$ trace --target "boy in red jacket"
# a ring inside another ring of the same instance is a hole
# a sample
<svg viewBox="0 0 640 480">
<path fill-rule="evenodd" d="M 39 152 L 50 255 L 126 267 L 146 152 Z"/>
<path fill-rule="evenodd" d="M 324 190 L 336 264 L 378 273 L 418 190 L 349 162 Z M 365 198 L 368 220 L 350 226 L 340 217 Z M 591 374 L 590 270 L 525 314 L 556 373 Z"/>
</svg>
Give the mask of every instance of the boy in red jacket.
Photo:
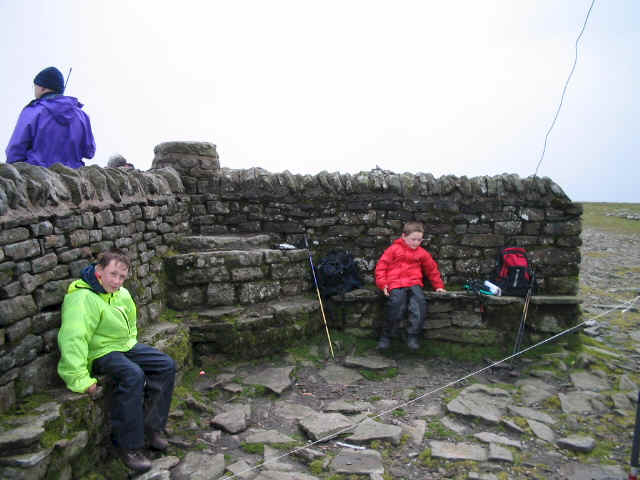
<svg viewBox="0 0 640 480">
<path fill-rule="evenodd" d="M 375 275 L 376 284 L 388 298 L 388 313 L 377 348 L 382 350 L 389 349 L 392 330 L 401 320 L 408 308 L 409 318 L 407 330 L 408 336 L 408 347 L 412 350 L 417 350 L 419 346 L 419 336 L 422 332 L 426 314 L 426 301 L 423 291 L 423 275 L 426 275 L 436 292 L 446 292 L 437 264 L 429 253 L 420 246 L 423 240 L 424 226 L 418 222 L 408 222 L 404 226 L 401 238 L 396 239 L 391 246 L 384 251 L 376 266 Z"/>
</svg>

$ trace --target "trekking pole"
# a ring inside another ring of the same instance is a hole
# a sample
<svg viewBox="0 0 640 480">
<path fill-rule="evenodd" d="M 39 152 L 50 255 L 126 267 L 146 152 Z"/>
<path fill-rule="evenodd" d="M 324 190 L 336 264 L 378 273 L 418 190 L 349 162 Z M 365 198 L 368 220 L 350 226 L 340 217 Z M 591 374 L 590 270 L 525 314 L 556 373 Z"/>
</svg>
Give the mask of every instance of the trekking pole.
<svg viewBox="0 0 640 480">
<path fill-rule="evenodd" d="M 307 236 L 305 233 L 304 237 L 306 249 L 308 250 L 309 254 L 309 259 L 312 273 L 320 306 L 322 316 L 332 358 L 335 360 L 334 352 L 332 347 L 332 343 L 328 327 L 321 297 L 318 283 L 313 262 L 312 257 L 311 251 L 307 240 Z"/>
<path fill-rule="evenodd" d="M 639 390 L 636 416 L 635 427 L 633 439 L 632 450 L 630 462 L 631 467 L 629 475 L 627 480 L 638 480 L 639 457 L 640 449 L 640 392 Z"/>
<path fill-rule="evenodd" d="M 512 355 L 515 355 L 519 350 L 521 346 L 522 340 L 524 334 L 526 322 L 526 318 L 528 313 L 528 309 L 530 302 L 533 290 L 532 285 L 530 285 L 525 298 L 519 329 L 515 340 L 514 347 Z"/>
<path fill-rule="evenodd" d="M 64 84 L 63 91 L 66 90 L 67 84 L 69 80 L 70 75 L 72 70 L 72 67 L 70 67 L 67 77 Z"/>
</svg>

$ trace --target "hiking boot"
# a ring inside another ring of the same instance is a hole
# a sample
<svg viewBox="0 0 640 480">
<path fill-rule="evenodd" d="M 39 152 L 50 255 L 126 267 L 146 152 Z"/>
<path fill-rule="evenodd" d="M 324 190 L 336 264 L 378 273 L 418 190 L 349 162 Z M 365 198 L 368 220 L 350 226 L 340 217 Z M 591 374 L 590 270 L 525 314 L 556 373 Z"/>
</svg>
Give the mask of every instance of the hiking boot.
<svg viewBox="0 0 640 480">
<path fill-rule="evenodd" d="M 149 470 L 152 465 L 150 460 L 146 458 L 143 454 L 135 450 L 118 449 L 118 453 L 121 460 L 127 467 L 137 472 L 145 472 Z"/>
<path fill-rule="evenodd" d="M 417 336 L 411 335 L 408 337 L 407 344 L 409 349 L 414 351 L 419 349 L 420 348 L 420 344 Z"/>
<path fill-rule="evenodd" d="M 149 447 L 153 449 L 158 450 L 164 452 L 168 449 L 169 443 L 165 437 L 164 437 L 160 431 L 153 431 L 149 433 L 148 438 Z"/>
<path fill-rule="evenodd" d="M 386 350 L 390 348 L 391 342 L 389 338 L 390 337 L 382 336 L 382 338 L 381 336 L 377 345 L 377 349 L 382 350 Z"/>
</svg>

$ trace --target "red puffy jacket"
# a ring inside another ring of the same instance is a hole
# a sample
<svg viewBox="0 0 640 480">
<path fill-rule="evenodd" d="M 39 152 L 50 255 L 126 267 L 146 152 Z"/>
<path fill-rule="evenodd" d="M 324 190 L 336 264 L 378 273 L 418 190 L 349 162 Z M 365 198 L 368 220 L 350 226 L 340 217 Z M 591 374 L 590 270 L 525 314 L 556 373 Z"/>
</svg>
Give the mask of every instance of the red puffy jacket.
<svg viewBox="0 0 640 480">
<path fill-rule="evenodd" d="M 434 290 L 445 287 L 444 286 L 437 264 L 429 253 L 423 248 L 411 249 L 402 238 L 397 238 L 391 246 L 384 251 L 376 266 L 375 273 L 376 285 L 382 290 L 387 287 L 391 290 L 396 288 L 409 287 L 417 285 L 424 286 L 423 279 L 423 273 L 428 278 Z"/>
</svg>

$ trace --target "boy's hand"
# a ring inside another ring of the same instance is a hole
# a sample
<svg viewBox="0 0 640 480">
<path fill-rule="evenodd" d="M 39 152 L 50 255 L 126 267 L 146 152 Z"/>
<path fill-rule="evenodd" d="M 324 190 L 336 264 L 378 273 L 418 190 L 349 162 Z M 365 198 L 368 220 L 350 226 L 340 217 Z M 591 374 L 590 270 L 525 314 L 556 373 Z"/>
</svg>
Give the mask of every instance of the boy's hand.
<svg viewBox="0 0 640 480">
<path fill-rule="evenodd" d="M 446 292 L 447 291 L 443 288 L 438 288 L 434 291 L 442 293 Z"/>
<path fill-rule="evenodd" d="M 98 387 L 96 382 L 86 389 L 88 390 L 84 391 L 93 399 L 95 399 L 98 394 Z"/>
<path fill-rule="evenodd" d="M 385 286 L 383 291 L 385 296 L 389 296 L 390 295 L 388 287 L 389 286 Z"/>
</svg>

